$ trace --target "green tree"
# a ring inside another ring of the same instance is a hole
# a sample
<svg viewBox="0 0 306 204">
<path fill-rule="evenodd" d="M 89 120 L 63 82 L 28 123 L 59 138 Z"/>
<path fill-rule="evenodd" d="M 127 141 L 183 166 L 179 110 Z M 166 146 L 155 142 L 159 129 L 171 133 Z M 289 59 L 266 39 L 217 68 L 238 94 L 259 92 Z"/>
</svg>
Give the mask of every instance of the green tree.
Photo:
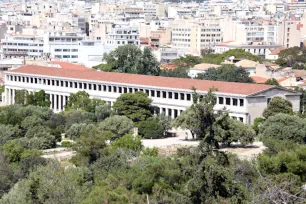
<svg viewBox="0 0 306 204">
<path fill-rule="evenodd" d="M 149 139 L 155 139 L 162 138 L 164 135 L 165 130 L 161 122 L 158 118 L 149 118 L 145 121 L 143 121 L 139 122 L 138 127 L 138 134 L 144 138 Z"/>
<path fill-rule="evenodd" d="M 294 141 L 298 143 L 305 143 L 306 139 L 306 131 L 305 127 L 306 123 L 305 119 L 303 119 L 297 116 L 284 114 L 283 113 L 279 113 L 279 114 L 272 116 L 271 116 L 267 119 L 266 120 L 261 127 L 261 132 L 264 138 L 273 139 L 286 140 L 290 140 Z"/>
<path fill-rule="evenodd" d="M 84 133 L 89 131 L 94 128 L 95 128 L 95 125 L 90 123 L 91 124 L 81 123 L 74 123 L 66 132 L 65 136 L 70 138 L 72 139 L 76 139 L 80 138 L 80 136 Z"/>
<path fill-rule="evenodd" d="M 223 114 L 216 118 L 215 127 L 215 137 L 217 138 L 218 142 L 226 144 L 226 145 L 230 146 L 231 143 L 235 142 L 239 142 L 243 145 L 249 144 L 253 142 L 256 135 L 255 131 L 252 128 L 252 127 L 239 121 L 231 119 L 228 115 L 229 114 Z"/>
<path fill-rule="evenodd" d="M 244 69 L 239 67 L 237 67 L 234 65 L 222 65 L 222 66 L 216 69 L 217 68 L 209 68 L 206 72 L 198 74 L 196 78 L 199 79 L 206 80 L 223 81 L 234 82 L 249 83 L 253 83 L 253 82 L 252 78 L 249 77 L 249 73 Z"/>
<path fill-rule="evenodd" d="M 103 61 L 106 61 L 106 64 L 102 64 L 93 68 L 99 68 L 105 71 L 111 72 L 132 73 L 136 74 L 155 75 L 159 75 L 159 64 L 152 52 L 150 48 L 145 48 L 143 51 L 135 45 L 128 44 L 128 45 L 119 46 L 118 48 L 108 54 L 104 54 Z"/>
<path fill-rule="evenodd" d="M 204 55 L 202 59 L 202 63 L 209 63 L 216 64 L 220 64 L 230 57 L 234 56 L 235 58 L 244 59 L 249 59 L 249 60 L 261 62 L 262 60 L 263 59 L 246 51 L 242 49 L 231 49 L 221 54 L 210 54 Z"/>
<path fill-rule="evenodd" d="M 107 104 L 103 104 L 105 105 L 100 105 L 95 107 L 95 115 L 97 119 L 97 121 L 102 121 L 108 117 L 110 117 L 113 113 L 112 108 L 111 110 L 111 105 Z"/>
<path fill-rule="evenodd" d="M 177 67 L 176 69 L 172 70 L 161 70 L 160 72 L 160 76 L 168 77 L 185 78 L 190 78 L 189 74 L 188 76 L 188 70 L 190 69 L 183 67 Z"/>
<path fill-rule="evenodd" d="M 273 97 L 271 101 L 269 103 L 267 107 L 262 114 L 264 118 L 269 118 L 267 117 L 273 116 L 279 113 L 292 114 L 293 112 L 292 108 L 292 104 L 291 102 L 287 100 L 277 96 L 278 97 Z"/>
<path fill-rule="evenodd" d="M 26 95 L 26 105 L 31 105 L 43 107 L 50 107 L 51 103 L 50 98 L 48 94 L 46 94 L 44 90 L 40 90 L 40 91 L 33 93 L 35 94 L 31 93 Z"/>
<path fill-rule="evenodd" d="M 83 200 L 88 192 L 87 189 L 91 186 L 86 184 L 86 179 L 88 171 L 86 169 L 78 168 L 73 168 L 65 169 L 61 167 L 59 163 L 53 161 L 46 166 L 42 166 L 38 167 L 36 171 L 32 172 L 27 179 L 21 180 L 8 194 L 4 196 L 0 203 L 23 203 L 27 204 L 34 203 L 67 203 L 76 204 Z"/>
<path fill-rule="evenodd" d="M 71 93 L 68 99 L 66 106 L 65 105 L 65 110 L 69 111 L 70 110 L 83 110 L 92 113 L 96 112 L 95 111 L 96 106 L 103 105 L 105 104 L 105 101 L 98 99 L 90 99 L 88 93 L 84 91 L 80 91 L 76 93 Z"/>
<path fill-rule="evenodd" d="M 137 136 L 134 136 L 130 134 L 127 134 L 117 139 L 112 142 L 110 147 L 113 151 L 122 148 L 124 148 L 132 150 L 137 151 L 141 150 L 142 146 L 141 137 Z"/>
<path fill-rule="evenodd" d="M 138 122 L 143 121 L 152 116 L 152 111 L 151 104 L 152 100 L 148 97 L 146 93 L 139 91 L 140 92 L 132 93 L 126 93 L 119 96 L 113 106 L 114 110 L 120 115 L 123 115 L 129 118 L 134 122 Z"/>
<path fill-rule="evenodd" d="M 300 63 L 304 63 L 306 62 L 306 58 L 305 55 L 306 51 L 303 49 L 299 47 L 295 46 L 296 47 L 291 47 L 283 50 L 278 54 L 278 58 L 276 61 L 276 63 L 283 67 L 294 67 L 292 66 L 297 65 Z"/>
<path fill-rule="evenodd" d="M 206 144 L 211 147 L 219 148 L 218 142 L 215 136 L 215 126 L 214 126 L 217 116 L 214 112 L 214 107 L 216 103 L 216 98 L 211 89 L 202 99 L 194 89 L 193 100 L 193 104 L 179 116 L 175 119 L 174 126 L 179 127 L 185 128 L 190 130 L 192 134 L 196 136 L 199 139 L 203 139 L 204 144 Z"/>
<path fill-rule="evenodd" d="M 133 121 L 127 117 L 125 116 L 120 116 L 116 115 L 107 118 L 99 124 L 99 129 L 102 131 L 106 131 L 111 132 L 113 140 L 121 137 L 127 134 L 132 133 L 134 126 Z"/>
<path fill-rule="evenodd" d="M 26 100 L 28 92 L 24 89 L 22 90 L 16 90 L 15 92 L 15 96 L 14 101 L 15 99 L 15 104 L 19 104 L 24 105 L 26 104 Z"/>
<path fill-rule="evenodd" d="M 272 78 L 268 79 L 265 83 L 265 84 L 270 85 L 272 85 L 279 86 L 279 85 L 278 81 L 274 78 Z"/>
<path fill-rule="evenodd" d="M 103 132 L 95 128 L 89 131 L 82 134 L 80 138 L 75 145 L 74 148 L 76 150 L 77 154 L 74 160 L 76 163 L 80 162 L 84 164 L 84 163 L 89 162 L 90 164 L 97 160 L 103 154 L 103 150 L 107 147 L 107 142 L 111 137 L 112 136 L 110 132 Z"/>
<path fill-rule="evenodd" d="M 4 144 L 5 143 L 10 140 L 14 139 L 18 137 L 18 134 L 19 132 L 17 127 L 14 127 L 10 125 L 6 125 L 0 124 L 0 145 Z"/>
<path fill-rule="evenodd" d="M 178 58 L 179 59 L 174 60 L 174 63 L 179 67 L 183 67 L 190 68 L 197 64 L 200 64 L 201 62 L 201 58 L 197 56 L 190 55 L 186 55 L 186 56 Z"/>
</svg>

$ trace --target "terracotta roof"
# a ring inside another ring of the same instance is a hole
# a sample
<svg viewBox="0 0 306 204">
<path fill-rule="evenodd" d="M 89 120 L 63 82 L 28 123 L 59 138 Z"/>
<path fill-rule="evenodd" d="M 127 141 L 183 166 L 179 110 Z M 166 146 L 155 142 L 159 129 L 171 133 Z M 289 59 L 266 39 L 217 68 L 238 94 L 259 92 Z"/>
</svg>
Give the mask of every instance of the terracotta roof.
<svg viewBox="0 0 306 204">
<path fill-rule="evenodd" d="M 203 63 L 195 65 L 193 68 L 190 69 L 206 70 L 210 68 L 217 68 L 221 66 L 222 65 L 210 64 L 206 63 Z"/>
<path fill-rule="evenodd" d="M 20 73 L 36 75 L 49 76 L 67 78 L 100 81 L 115 83 L 128 84 L 134 84 L 146 86 L 163 87 L 177 89 L 181 89 L 190 90 L 194 86 L 197 90 L 202 91 L 208 91 L 212 88 L 217 88 L 218 92 L 234 94 L 248 95 L 262 91 L 273 87 L 273 86 L 261 84 L 251 84 L 245 83 L 225 82 L 217 81 L 201 80 L 193 79 L 177 78 L 154 76 L 141 75 L 110 72 L 95 71 L 94 69 L 82 70 L 76 70 L 48 67 L 30 65 L 26 65 L 16 69 L 7 72 L 10 73 Z"/>
<path fill-rule="evenodd" d="M 271 50 L 271 53 L 268 55 L 278 55 L 280 52 L 281 51 L 287 48 L 281 47 Z"/>
<path fill-rule="evenodd" d="M 295 77 L 299 77 L 302 78 L 306 77 L 306 70 L 298 70 L 292 69 L 292 73 L 293 71 L 295 73 Z"/>
<path fill-rule="evenodd" d="M 226 42 L 222 42 L 218 44 L 215 45 L 217 46 L 226 46 L 230 43 L 235 41 L 224 41 Z"/>
<path fill-rule="evenodd" d="M 90 69 L 90 68 L 80 65 L 67 62 L 61 61 L 53 61 L 48 64 L 52 64 L 59 65 L 61 68 L 65 69 L 80 70 L 86 70 Z"/>
<path fill-rule="evenodd" d="M 268 79 L 263 77 L 257 76 L 252 76 L 250 77 L 254 80 L 253 81 L 259 84 L 264 84 Z"/>
</svg>

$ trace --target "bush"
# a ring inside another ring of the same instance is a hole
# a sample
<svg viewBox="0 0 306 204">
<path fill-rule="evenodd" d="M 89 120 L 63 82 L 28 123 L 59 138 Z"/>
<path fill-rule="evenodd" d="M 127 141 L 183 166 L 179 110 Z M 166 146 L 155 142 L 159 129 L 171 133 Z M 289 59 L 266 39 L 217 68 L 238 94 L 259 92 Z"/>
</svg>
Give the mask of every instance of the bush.
<svg viewBox="0 0 306 204">
<path fill-rule="evenodd" d="M 282 140 L 290 140 L 299 143 L 305 143 L 306 139 L 306 119 L 302 119 L 297 116 L 288 115 L 286 114 L 281 113 L 274 116 L 270 116 L 264 123 L 261 128 L 261 133 L 262 131 L 263 138 L 266 138 Z"/>
<path fill-rule="evenodd" d="M 61 144 L 62 147 L 72 147 L 73 145 L 73 143 L 69 141 L 62 141 Z"/>
<path fill-rule="evenodd" d="M 165 131 L 163 126 L 158 118 L 150 118 L 145 121 L 140 122 L 138 125 L 138 130 L 139 136 L 140 134 L 143 138 L 150 139 L 155 139 L 162 138 L 164 134 L 164 130 Z"/>
<path fill-rule="evenodd" d="M 126 135 L 121 137 L 115 140 L 111 145 L 111 149 L 115 150 L 120 148 L 124 148 L 134 150 L 140 150 L 142 148 L 141 137 L 137 136 L 136 137 L 130 134 L 128 134 Z"/>
</svg>

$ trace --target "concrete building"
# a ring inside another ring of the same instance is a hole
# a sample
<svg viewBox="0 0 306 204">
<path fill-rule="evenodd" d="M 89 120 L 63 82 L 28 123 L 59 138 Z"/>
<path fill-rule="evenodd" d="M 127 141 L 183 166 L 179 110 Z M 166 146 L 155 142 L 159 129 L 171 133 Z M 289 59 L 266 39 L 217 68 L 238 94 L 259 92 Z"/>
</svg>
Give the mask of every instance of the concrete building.
<svg viewBox="0 0 306 204">
<path fill-rule="evenodd" d="M 152 105 L 157 107 L 157 112 L 163 112 L 167 115 L 175 118 L 193 103 L 191 87 L 195 87 L 200 95 L 204 95 L 212 88 L 217 88 L 215 95 L 217 99 L 215 110 L 221 110 L 226 109 L 231 117 L 246 123 L 253 123 L 254 119 L 261 116 L 264 110 L 271 99 L 276 96 L 282 97 L 292 102 L 294 111 L 298 111 L 300 104 L 300 95 L 296 92 L 279 87 L 261 84 L 232 83 L 232 82 L 211 81 L 150 76 L 97 71 L 92 69 L 79 69 L 67 68 L 34 66 L 28 65 L 6 72 L 4 77 L 5 81 L 5 104 L 14 104 L 15 91 L 22 89 L 32 92 L 43 90 L 49 95 L 51 102 L 50 108 L 56 112 L 63 111 L 65 105 L 70 94 L 80 91 L 86 91 L 92 98 L 99 98 L 112 104 L 122 93 L 132 93 L 138 91 L 144 91 L 152 100 Z"/>
<path fill-rule="evenodd" d="M 223 37 L 221 28 L 217 20 L 211 19 L 204 19 L 206 20 L 197 21 L 183 20 L 177 21 L 172 24 L 172 41 L 173 47 L 181 50 L 185 50 L 186 54 L 200 55 L 204 51 L 211 53 L 215 50 L 215 45 L 223 41 Z"/>
<path fill-rule="evenodd" d="M 16 34 L 18 35 L 8 35 L 3 39 L 1 40 L 2 44 L 1 49 L 1 58 L 12 57 L 26 57 L 24 56 L 31 57 L 35 58 L 34 57 L 38 58 L 43 56 L 44 42 L 42 36 L 26 35 Z"/>
<path fill-rule="evenodd" d="M 115 25 L 113 29 L 108 33 L 106 35 L 105 44 L 114 48 L 114 49 L 121 45 L 130 44 L 140 45 L 139 40 L 139 32 L 138 28 L 125 25 Z"/>
</svg>

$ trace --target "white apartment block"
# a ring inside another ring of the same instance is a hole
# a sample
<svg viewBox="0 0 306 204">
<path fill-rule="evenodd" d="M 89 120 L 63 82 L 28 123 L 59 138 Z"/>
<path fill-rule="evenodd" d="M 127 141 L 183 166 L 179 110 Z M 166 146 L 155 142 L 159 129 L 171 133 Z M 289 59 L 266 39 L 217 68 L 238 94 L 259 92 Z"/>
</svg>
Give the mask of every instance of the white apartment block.
<svg viewBox="0 0 306 204">
<path fill-rule="evenodd" d="M 193 103 L 191 87 L 195 87 L 200 95 L 205 95 L 211 87 L 219 90 L 215 92 L 217 99 L 215 110 L 222 110 L 226 109 L 231 117 L 244 122 L 252 124 L 255 118 L 260 117 L 272 97 L 278 96 L 282 97 L 292 102 L 294 111 L 298 111 L 300 103 L 300 95 L 294 91 L 275 86 L 260 84 L 248 84 L 228 82 L 198 80 L 150 76 L 97 71 L 92 69 L 77 70 L 53 67 L 47 67 L 28 65 L 4 73 L 5 75 L 5 91 L 4 98 L 7 105 L 14 104 L 15 91 L 25 89 L 30 92 L 34 92 L 43 90 L 49 95 L 51 102 L 50 108 L 57 112 L 63 111 L 66 103 L 70 94 L 80 91 L 85 91 L 93 98 L 99 98 L 113 104 L 120 95 L 124 93 L 133 93 L 139 91 L 145 92 L 152 100 L 152 105 L 156 107 L 156 112 L 163 112 L 167 115 L 175 118 Z"/>
<path fill-rule="evenodd" d="M 177 24 L 173 24 L 172 35 L 172 44 L 174 48 L 181 50 L 185 50 L 186 54 L 200 55 L 202 51 L 206 50 L 209 52 L 213 52 L 215 45 L 223 41 L 223 36 L 221 28 L 219 24 L 215 21 L 206 20 L 202 22 L 178 22 Z"/>
<path fill-rule="evenodd" d="M 83 34 L 78 33 L 74 32 L 62 32 L 50 31 L 52 32 L 47 32 L 44 36 L 44 52 L 45 56 L 57 59 L 63 59 L 64 61 L 73 62 L 78 62 L 79 41 L 85 40 L 85 35 Z"/>
<path fill-rule="evenodd" d="M 116 48 L 122 45 L 131 44 L 140 45 L 139 32 L 138 28 L 134 27 L 131 27 L 123 25 L 115 25 L 115 26 L 110 32 L 106 33 L 105 45 Z"/>
<path fill-rule="evenodd" d="M 2 44 L 1 49 L 1 58 L 12 57 L 21 57 L 25 56 L 32 57 L 42 57 L 43 55 L 44 44 L 43 39 L 42 37 L 26 35 L 22 35 L 20 34 L 18 35 L 7 35 L 4 40 L 3 38 L 1 41 Z"/>
</svg>

